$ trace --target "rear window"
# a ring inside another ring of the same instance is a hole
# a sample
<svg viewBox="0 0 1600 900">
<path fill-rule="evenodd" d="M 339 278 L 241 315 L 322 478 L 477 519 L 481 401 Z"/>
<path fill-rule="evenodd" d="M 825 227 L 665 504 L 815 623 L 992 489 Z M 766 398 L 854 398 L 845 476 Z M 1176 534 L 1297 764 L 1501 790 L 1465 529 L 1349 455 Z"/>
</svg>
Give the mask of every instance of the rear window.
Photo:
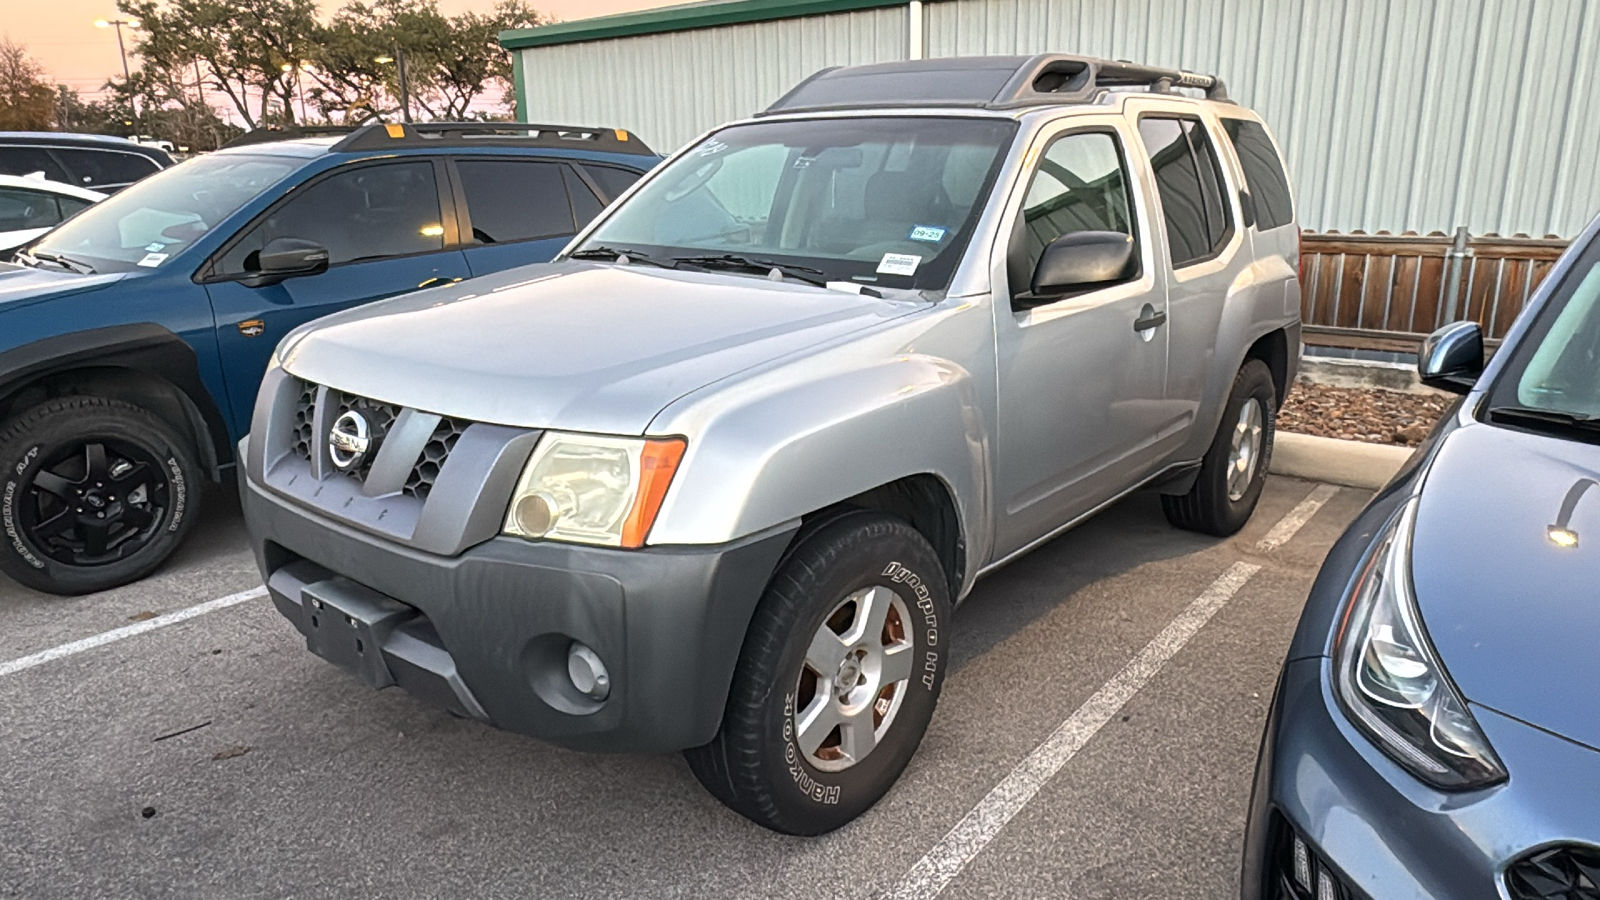
<svg viewBox="0 0 1600 900">
<path fill-rule="evenodd" d="M 607 200 L 614 200 L 628 189 L 641 177 L 640 173 L 615 167 L 584 164 L 583 168 L 607 196 Z"/>
<path fill-rule="evenodd" d="M 5 146 L 0 148 L 0 174 L 20 176 L 41 175 L 46 179 L 66 184 L 70 180 L 66 172 L 44 147 Z"/>
<path fill-rule="evenodd" d="M 1146 116 L 1139 120 L 1139 132 L 1148 152 L 1157 183 L 1173 267 L 1177 268 L 1203 261 L 1215 255 L 1229 239 L 1231 226 L 1224 199 L 1221 175 L 1208 133 L 1198 120 L 1185 117 Z"/>
<path fill-rule="evenodd" d="M 504 160 L 461 160 L 456 163 L 467 202 L 474 240 L 480 243 L 501 243 L 574 234 L 576 229 L 560 164 Z"/>
<path fill-rule="evenodd" d="M 1255 206 L 1258 230 L 1267 230 L 1290 224 L 1294 218 L 1293 204 L 1287 178 L 1277 151 L 1264 127 L 1260 123 L 1242 119 L 1223 118 L 1223 125 L 1234 147 L 1246 178 L 1247 188 Z"/>
<path fill-rule="evenodd" d="M 135 153 L 74 148 L 55 148 L 54 152 L 65 164 L 73 177 L 73 183 L 92 188 L 102 186 L 126 185 L 155 173 L 159 168 L 157 164 L 147 157 Z"/>
</svg>

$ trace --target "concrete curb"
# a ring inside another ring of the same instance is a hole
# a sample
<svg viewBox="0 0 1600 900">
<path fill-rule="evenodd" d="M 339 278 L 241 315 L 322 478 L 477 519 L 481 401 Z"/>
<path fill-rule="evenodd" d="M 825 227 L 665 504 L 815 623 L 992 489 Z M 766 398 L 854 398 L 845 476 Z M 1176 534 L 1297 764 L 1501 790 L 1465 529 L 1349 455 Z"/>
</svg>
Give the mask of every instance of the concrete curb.
<svg viewBox="0 0 1600 900">
<path fill-rule="evenodd" d="M 1275 435 L 1270 471 L 1276 474 L 1346 486 L 1375 490 L 1387 484 L 1412 455 L 1413 448 L 1329 438 L 1279 431 Z"/>
</svg>

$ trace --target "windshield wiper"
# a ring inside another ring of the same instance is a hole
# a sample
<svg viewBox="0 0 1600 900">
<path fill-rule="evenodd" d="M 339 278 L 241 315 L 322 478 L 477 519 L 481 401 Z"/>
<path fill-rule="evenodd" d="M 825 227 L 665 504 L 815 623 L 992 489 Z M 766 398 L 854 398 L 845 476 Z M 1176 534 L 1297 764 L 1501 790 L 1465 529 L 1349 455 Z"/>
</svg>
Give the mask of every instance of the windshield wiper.
<svg viewBox="0 0 1600 900">
<path fill-rule="evenodd" d="M 569 259 L 608 259 L 612 260 L 625 259 L 629 262 L 639 262 L 663 268 L 672 269 L 676 268 L 676 263 L 657 259 L 637 251 L 603 246 L 597 246 L 577 250 L 567 255 Z"/>
<path fill-rule="evenodd" d="M 1588 414 L 1542 409 L 1513 405 L 1490 407 L 1488 417 L 1494 421 L 1551 433 L 1573 435 L 1592 442 L 1600 442 L 1600 416 Z"/>
<path fill-rule="evenodd" d="M 59 254 L 46 251 L 47 252 L 31 252 L 24 254 L 29 258 L 52 263 L 78 274 L 95 274 L 95 269 L 90 265 Z"/>
<path fill-rule="evenodd" d="M 730 254 L 724 254 L 716 256 L 703 256 L 673 257 L 674 262 L 709 269 L 725 269 L 768 272 L 775 270 L 788 277 L 818 286 L 826 287 L 825 273 L 820 269 L 804 266 L 751 258 Z"/>
</svg>

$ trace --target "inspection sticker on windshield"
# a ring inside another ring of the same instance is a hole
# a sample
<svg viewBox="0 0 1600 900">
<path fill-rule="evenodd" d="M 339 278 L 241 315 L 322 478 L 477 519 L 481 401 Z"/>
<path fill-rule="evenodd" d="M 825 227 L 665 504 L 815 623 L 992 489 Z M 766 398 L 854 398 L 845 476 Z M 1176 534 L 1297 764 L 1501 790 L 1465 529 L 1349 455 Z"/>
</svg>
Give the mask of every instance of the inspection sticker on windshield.
<svg viewBox="0 0 1600 900">
<path fill-rule="evenodd" d="M 154 253 L 163 251 L 166 245 L 160 242 L 153 242 L 144 248 L 148 253 Z"/>
<path fill-rule="evenodd" d="M 168 258 L 169 254 L 163 253 L 149 252 L 137 262 L 137 265 L 143 267 L 157 267 Z"/>
<path fill-rule="evenodd" d="M 935 243 L 942 241 L 946 233 L 946 229 L 942 227 L 921 225 L 913 226 L 908 239 L 915 241 Z"/>
<path fill-rule="evenodd" d="M 877 273 L 908 276 L 913 275 L 923 259 L 919 256 L 912 254 L 886 253 L 882 258 L 879 265 L 876 269 Z"/>
</svg>

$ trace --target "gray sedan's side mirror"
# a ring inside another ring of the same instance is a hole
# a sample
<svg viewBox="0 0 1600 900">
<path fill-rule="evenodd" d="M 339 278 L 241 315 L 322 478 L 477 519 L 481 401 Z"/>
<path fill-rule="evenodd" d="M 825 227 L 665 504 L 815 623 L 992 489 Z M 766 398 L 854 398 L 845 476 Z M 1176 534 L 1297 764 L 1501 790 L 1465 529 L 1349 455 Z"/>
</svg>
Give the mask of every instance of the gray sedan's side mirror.
<svg viewBox="0 0 1600 900">
<path fill-rule="evenodd" d="M 329 264 L 329 251 L 313 241 L 295 238 L 281 237 L 270 240 L 258 254 L 255 271 L 240 280 L 243 284 L 253 287 L 275 284 L 288 278 L 317 274 L 327 269 Z"/>
<path fill-rule="evenodd" d="M 1090 289 L 1126 280 L 1136 274 L 1138 262 L 1132 237 L 1117 232 L 1087 231 L 1062 235 L 1046 246 L 1034 270 L 1029 295 L 1018 297 L 1015 305 L 1023 308 L 1040 305 L 1070 292 Z"/>
<path fill-rule="evenodd" d="M 1471 390 L 1484 368 L 1484 347 L 1482 330 L 1478 323 L 1462 321 L 1446 325 L 1425 338 L 1420 349 L 1418 361 L 1419 374 L 1424 384 L 1444 390 L 1464 394 Z"/>
</svg>

